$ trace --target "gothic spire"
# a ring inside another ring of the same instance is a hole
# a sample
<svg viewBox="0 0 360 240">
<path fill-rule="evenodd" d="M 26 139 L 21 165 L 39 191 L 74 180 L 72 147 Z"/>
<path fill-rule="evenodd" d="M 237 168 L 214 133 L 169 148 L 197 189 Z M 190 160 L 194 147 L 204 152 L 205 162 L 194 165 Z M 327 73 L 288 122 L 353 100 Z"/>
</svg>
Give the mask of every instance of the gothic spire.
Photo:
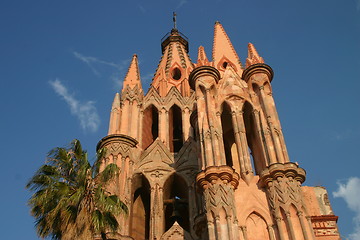
<svg viewBox="0 0 360 240">
<path fill-rule="evenodd" d="M 139 71 L 137 55 L 135 53 L 132 58 L 132 60 L 128 69 L 128 71 L 124 80 L 123 87 L 123 91 L 125 90 L 128 85 L 132 90 L 136 85 L 140 91 L 142 88 L 140 77 L 140 73 Z"/>
<path fill-rule="evenodd" d="M 212 56 L 215 67 L 219 69 L 225 69 L 227 65 L 227 64 L 231 64 L 236 71 L 241 71 L 242 69 L 242 65 L 238 56 L 231 42 L 222 25 L 217 21 L 216 23 L 215 21 L 214 32 L 213 49 Z"/>
<path fill-rule="evenodd" d="M 209 63 L 208 59 L 206 55 L 206 53 L 203 46 L 200 46 L 198 50 L 198 56 L 197 63 L 196 65 L 198 66 L 209 65 Z"/>
<path fill-rule="evenodd" d="M 248 46 L 248 56 L 246 60 L 246 68 L 250 66 L 251 65 L 258 63 L 264 63 L 264 61 L 262 57 L 260 57 L 257 51 L 252 43 L 249 43 Z"/>
</svg>

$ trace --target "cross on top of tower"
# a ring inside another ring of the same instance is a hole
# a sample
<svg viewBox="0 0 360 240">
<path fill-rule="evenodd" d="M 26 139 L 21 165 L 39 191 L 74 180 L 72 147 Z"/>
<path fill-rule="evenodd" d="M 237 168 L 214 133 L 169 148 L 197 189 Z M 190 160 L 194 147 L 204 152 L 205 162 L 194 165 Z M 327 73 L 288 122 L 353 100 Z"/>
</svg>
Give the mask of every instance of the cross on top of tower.
<svg viewBox="0 0 360 240">
<path fill-rule="evenodd" d="M 176 24 L 176 15 L 177 17 L 176 12 L 173 12 L 173 21 L 174 25 L 173 29 L 177 29 Z"/>
</svg>

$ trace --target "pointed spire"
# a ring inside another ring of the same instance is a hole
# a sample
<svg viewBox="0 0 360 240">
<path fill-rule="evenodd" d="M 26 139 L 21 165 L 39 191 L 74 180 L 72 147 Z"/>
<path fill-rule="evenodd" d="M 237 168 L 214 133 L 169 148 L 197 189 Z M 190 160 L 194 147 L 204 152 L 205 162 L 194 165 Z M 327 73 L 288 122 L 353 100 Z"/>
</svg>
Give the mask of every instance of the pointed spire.
<svg viewBox="0 0 360 240">
<path fill-rule="evenodd" d="M 209 63 L 208 59 L 206 55 L 206 53 L 203 46 L 200 46 L 198 50 L 198 58 L 196 66 L 197 64 L 197 68 L 198 66 L 209 65 Z"/>
<path fill-rule="evenodd" d="M 262 57 L 260 57 L 257 51 L 252 43 L 249 43 L 248 46 L 248 56 L 246 60 L 246 68 L 250 66 L 251 65 L 259 63 L 264 63 L 264 61 Z"/>
<path fill-rule="evenodd" d="M 212 56 L 214 64 L 216 68 L 222 69 L 226 68 L 227 64 L 232 64 L 236 71 L 242 71 L 242 65 L 238 56 L 231 42 L 222 25 L 217 21 L 216 23 L 215 21 L 214 32 L 213 49 Z"/>
<path fill-rule="evenodd" d="M 112 105 L 112 107 L 110 115 L 110 119 L 108 135 L 114 134 L 118 134 L 119 132 L 120 122 L 120 97 L 119 93 L 116 93 Z"/>
<path fill-rule="evenodd" d="M 128 86 L 132 89 L 136 86 L 138 86 L 139 89 L 143 89 L 142 88 L 140 77 L 140 73 L 139 71 L 137 55 L 135 54 L 134 54 L 126 75 L 125 80 L 124 78 L 123 91 Z"/>
</svg>

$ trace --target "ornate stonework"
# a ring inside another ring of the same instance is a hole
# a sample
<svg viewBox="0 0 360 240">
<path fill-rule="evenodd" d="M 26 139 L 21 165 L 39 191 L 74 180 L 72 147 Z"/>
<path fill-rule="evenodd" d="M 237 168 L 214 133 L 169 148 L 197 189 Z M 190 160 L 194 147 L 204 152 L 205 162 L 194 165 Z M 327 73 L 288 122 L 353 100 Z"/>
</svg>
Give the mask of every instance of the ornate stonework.
<svg viewBox="0 0 360 240">
<path fill-rule="evenodd" d="M 96 147 L 108 149 L 99 170 L 109 163 L 116 163 L 120 169 L 120 175 L 107 189 L 117 194 L 128 206 L 129 216 L 117 218 L 122 228 L 118 233 L 108 233 L 108 239 L 161 240 L 171 239 L 212 240 L 234 239 L 245 240 L 331 240 L 340 239 L 336 223 L 337 218 L 333 213 L 324 188 L 302 186 L 306 176 L 305 170 L 290 161 L 272 93 L 271 82 L 274 76 L 273 71 L 258 53 L 253 44 L 248 44 L 248 57 L 244 67 L 222 25 L 215 22 L 212 61 L 208 60 L 204 48 L 199 47 L 197 62 L 192 62 L 188 54 L 188 39 L 175 28 L 162 39 L 162 55 L 149 90 L 145 95 L 142 88 L 137 56 L 134 55 L 124 81 L 123 89 L 115 95 L 111 110 L 108 136 L 102 139 Z"/>
</svg>

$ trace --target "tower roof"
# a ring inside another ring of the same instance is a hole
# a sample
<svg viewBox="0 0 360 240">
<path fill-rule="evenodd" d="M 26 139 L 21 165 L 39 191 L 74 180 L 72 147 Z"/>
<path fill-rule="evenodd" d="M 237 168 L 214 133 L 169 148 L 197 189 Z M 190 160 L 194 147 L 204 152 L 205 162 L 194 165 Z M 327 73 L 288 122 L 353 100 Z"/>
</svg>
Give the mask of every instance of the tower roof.
<svg viewBox="0 0 360 240">
<path fill-rule="evenodd" d="M 214 34 L 213 47 L 212 56 L 214 64 L 214 66 L 221 69 L 223 65 L 225 68 L 227 64 L 232 64 L 232 65 L 235 69 L 235 70 L 239 71 L 242 69 L 242 65 L 238 56 L 231 42 L 222 25 L 218 22 L 219 21 L 215 22 L 214 30 Z M 226 63 L 225 65 L 222 64 Z"/>
<path fill-rule="evenodd" d="M 193 64 L 188 54 L 188 42 L 186 36 L 179 32 L 176 26 L 176 15 L 174 15 L 174 26 L 171 31 L 165 35 L 162 39 L 161 47 L 162 49 L 162 56 L 154 76 L 152 84 L 153 87 L 158 90 L 159 94 L 163 97 L 167 94 L 171 87 L 175 86 L 182 94 L 187 95 L 189 94 L 190 88 L 188 88 L 187 78 L 186 77 L 193 68 Z"/>
</svg>

